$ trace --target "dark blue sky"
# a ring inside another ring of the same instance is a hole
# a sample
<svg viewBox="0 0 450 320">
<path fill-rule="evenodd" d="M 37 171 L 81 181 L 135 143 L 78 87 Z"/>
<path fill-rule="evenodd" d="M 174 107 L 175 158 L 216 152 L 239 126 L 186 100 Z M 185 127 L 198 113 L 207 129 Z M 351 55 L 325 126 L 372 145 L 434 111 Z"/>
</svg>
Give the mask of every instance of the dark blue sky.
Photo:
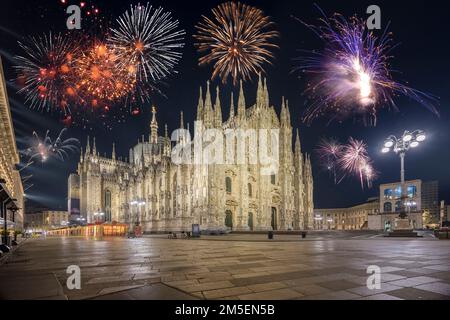
<svg viewBox="0 0 450 320">
<path fill-rule="evenodd" d="M 403 72 L 394 75 L 396 80 L 406 81 L 413 87 L 440 97 L 440 119 L 415 102 L 401 97 L 396 99 L 400 112 L 384 110 L 378 114 L 378 123 L 376 127 L 366 127 L 351 120 L 341 123 L 333 123 L 327 126 L 326 120 L 318 120 L 308 127 L 300 122 L 305 102 L 302 93 L 305 87 L 305 81 L 291 72 L 298 49 L 321 49 L 322 45 L 309 30 L 291 18 L 291 14 L 309 22 L 314 22 L 319 14 L 312 1 L 244 1 L 260 8 L 274 20 L 281 35 L 274 65 L 267 68 L 269 90 L 271 103 L 279 109 L 282 96 L 286 96 L 289 101 L 293 126 L 300 127 L 303 150 L 312 153 L 320 137 L 335 137 L 344 142 L 350 136 L 363 140 L 369 145 L 369 151 L 379 175 L 372 189 L 361 190 L 358 180 L 348 178 L 336 187 L 326 173 L 321 172 L 314 153 L 313 158 L 315 206 L 319 208 L 346 206 L 363 202 L 369 196 L 378 195 L 378 184 L 399 180 L 399 160 L 394 154 L 382 155 L 379 151 L 384 138 L 391 134 L 401 135 L 404 130 L 424 129 L 430 138 L 419 148 L 410 152 L 406 159 L 406 179 L 440 180 L 440 199 L 450 200 L 450 171 L 447 166 L 450 161 L 450 114 L 448 106 L 450 102 L 450 50 L 448 12 L 444 1 L 376 1 L 382 11 L 383 27 L 390 20 L 395 41 L 402 44 L 394 50 L 393 68 Z M 167 81 L 168 86 L 164 91 L 168 98 L 156 97 L 160 129 L 166 122 L 172 130 L 178 125 L 180 110 L 184 110 L 186 121 L 192 122 L 195 116 L 199 86 L 204 85 L 210 74 L 210 68 L 197 66 L 198 56 L 193 45 L 192 37 L 194 26 L 203 14 L 210 14 L 210 9 L 221 2 L 217 1 L 165 1 L 151 1 L 154 6 L 160 5 L 173 13 L 187 33 L 182 59 L 178 68 L 179 73 Z M 20 37 L 65 30 L 66 15 L 59 1 L 3 0 L 0 13 L 0 50 L 8 79 L 14 79 L 12 56 L 21 52 L 16 42 Z M 33 174 L 32 182 L 34 186 L 27 192 L 32 198 L 51 208 L 66 208 L 67 178 L 70 173 L 75 171 L 79 157 L 76 155 L 64 163 L 53 160 L 47 163 L 24 170 L 25 174 Z M 70 127 L 69 134 L 80 139 L 84 147 L 87 135 L 97 136 L 97 147 L 101 154 L 111 152 L 111 144 L 115 141 L 118 155 L 127 156 L 128 151 L 142 134 L 148 135 L 150 114 L 148 110 L 138 117 L 130 116 L 127 122 L 108 130 L 100 125 L 90 129 Z M 14 89 L 11 85 L 8 90 L 19 147 L 24 148 L 22 142 L 36 130 L 42 135 L 48 128 L 55 136 L 63 127 L 56 115 L 29 110 L 23 103 L 23 97 L 15 94 Z M 362 17 L 371 1 L 316 1 L 327 14 L 338 12 L 346 16 L 357 14 Z M 119 15 L 128 8 L 130 3 L 138 4 L 138 1 L 85 1 L 96 4 L 105 18 L 110 19 Z M 254 103 L 256 83 L 247 83 L 247 104 Z M 222 88 L 224 99 L 222 106 L 224 115 L 228 115 L 228 98 L 231 86 Z"/>
</svg>

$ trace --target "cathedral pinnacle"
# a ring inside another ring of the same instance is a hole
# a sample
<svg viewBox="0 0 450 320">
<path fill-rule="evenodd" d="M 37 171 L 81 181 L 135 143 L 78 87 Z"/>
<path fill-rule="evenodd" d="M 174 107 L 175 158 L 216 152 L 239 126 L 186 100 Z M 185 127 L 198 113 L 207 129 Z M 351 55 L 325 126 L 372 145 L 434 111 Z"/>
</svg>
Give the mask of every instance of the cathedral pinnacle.
<svg viewBox="0 0 450 320">
<path fill-rule="evenodd" d="M 268 108 L 270 104 L 269 101 L 269 95 L 267 85 L 267 79 L 265 79 L 264 84 L 264 98 L 265 106 Z"/>
<path fill-rule="evenodd" d="M 222 112 L 220 100 L 220 93 L 219 86 L 217 86 L 216 89 L 216 98 L 214 110 L 215 112 L 215 121 L 216 127 L 220 127 L 222 124 Z"/>
<path fill-rule="evenodd" d="M 240 90 L 238 104 L 238 116 L 242 118 L 245 116 L 245 99 L 243 89 L 243 84 L 241 80 L 240 82 Z"/>
<path fill-rule="evenodd" d="M 180 128 L 183 129 L 184 129 L 184 118 L 183 111 L 181 111 L 180 114 Z"/>
<path fill-rule="evenodd" d="M 295 153 L 298 154 L 296 153 L 300 154 L 301 152 L 301 144 L 299 136 L 299 131 L 300 130 L 296 129 L 296 133 L 295 146 Z"/>
<path fill-rule="evenodd" d="M 158 132 L 157 134 L 158 126 L 156 119 L 156 108 L 153 104 L 152 109 L 152 118 L 150 126 L 151 130 L 151 134 L 150 141 L 152 143 L 157 143 L 157 138 Z"/>
<path fill-rule="evenodd" d="M 116 160 L 115 144 L 113 141 L 112 148 L 112 159 L 115 160 Z"/>
<path fill-rule="evenodd" d="M 86 150 L 86 154 L 89 154 L 90 152 L 90 139 L 88 135 L 87 139 Z"/>
<path fill-rule="evenodd" d="M 286 108 L 285 99 L 283 95 L 282 100 L 280 116 L 281 125 L 283 126 L 286 123 L 287 119 Z"/>
<path fill-rule="evenodd" d="M 210 91 L 210 83 L 211 82 L 207 81 L 207 89 L 205 98 L 204 109 L 204 116 L 203 121 L 204 119 L 205 126 L 209 127 L 210 126 L 214 123 L 214 112 L 213 112 L 211 96 Z"/>
<path fill-rule="evenodd" d="M 229 119 L 232 119 L 234 116 L 234 97 L 233 92 L 231 92 L 230 107 Z"/>
<path fill-rule="evenodd" d="M 257 91 L 256 104 L 257 108 L 262 107 L 265 105 L 264 102 L 265 99 L 264 95 L 264 91 L 262 75 L 260 72 L 259 77 Z"/>
<path fill-rule="evenodd" d="M 203 99 L 202 88 L 200 85 L 199 94 L 199 98 L 197 110 L 197 119 L 198 121 L 203 119 L 203 106 L 204 104 Z"/>
<path fill-rule="evenodd" d="M 93 142 L 93 154 L 96 155 L 97 154 L 96 147 L 96 139 L 94 135 Z"/>
</svg>

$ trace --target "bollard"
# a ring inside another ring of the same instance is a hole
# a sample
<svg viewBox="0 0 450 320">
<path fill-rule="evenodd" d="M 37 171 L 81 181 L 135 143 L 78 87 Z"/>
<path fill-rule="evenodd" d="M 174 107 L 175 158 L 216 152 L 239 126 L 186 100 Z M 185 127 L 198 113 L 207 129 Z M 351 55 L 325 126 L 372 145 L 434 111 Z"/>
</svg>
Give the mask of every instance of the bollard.
<svg viewBox="0 0 450 320">
<path fill-rule="evenodd" d="M 269 231 L 268 234 L 268 239 L 273 239 L 273 234 L 274 236 L 273 231 Z"/>
<path fill-rule="evenodd" d="M 306 238 L 306 232 L 303 232 L 301 233 L 302 239 Z"/>
</svg>

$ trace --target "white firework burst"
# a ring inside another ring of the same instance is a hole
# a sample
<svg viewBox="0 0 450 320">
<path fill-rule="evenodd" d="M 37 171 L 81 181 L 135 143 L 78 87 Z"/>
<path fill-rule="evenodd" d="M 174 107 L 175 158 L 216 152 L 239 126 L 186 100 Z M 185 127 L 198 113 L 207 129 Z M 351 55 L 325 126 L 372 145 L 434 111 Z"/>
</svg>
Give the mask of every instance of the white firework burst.
<svg viewBox="0 0 450 320">
<path fill-rule="evenodd" d="M 178 29 L 179 21 L 173 19 L 170 12 L 164 12 L 162 7 L 154 9 L 148 2 L 146 6 L 140 5 L 133 6 L 117 19 L 118 28 L 111 28 L 111 34 L 108 39 L 108 43 L 114 48 L 118 56 L 118 63 L 119 67 L 127 70 L 135 75 L 138 81 L 143 82 L 155 82 L 163 79 L 175 72 L 174 68 L 183 54 L 179 50 L 184 47 L 183 39 L 186 31 Z"/>
<path fill-rule="evenodd" d="M 23 155 L 29 158 L 28 164 L 30 164 L 39 158 L 41 162 L 45 162 L 49 157 L 54 157 L 62 161 L 70 158 L 70 154 L 74 153 L 78 151 L 80 143 L 78 139 L 72 138 L 64 139 L 63 136 L 67 130 L 66 128 L 63 128 L 58 135 L 53 141 L 49 134 L 51 132 L 47 130 L 45 137 L 41 139 L 38 134 L 34 132 L 31 140 L 29 148 L 21 151 Z"/>
</svg>

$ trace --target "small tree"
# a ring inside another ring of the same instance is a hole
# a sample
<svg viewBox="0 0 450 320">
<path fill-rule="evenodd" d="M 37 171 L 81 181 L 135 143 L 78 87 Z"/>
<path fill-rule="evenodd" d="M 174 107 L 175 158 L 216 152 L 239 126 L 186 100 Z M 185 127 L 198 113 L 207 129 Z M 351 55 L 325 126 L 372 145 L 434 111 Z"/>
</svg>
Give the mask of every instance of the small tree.
<svg viewBox="0 0 450 320">
<path fill-rule="evenodd" d="M 430 214 L 429 210 L 424 210 L 423 214 L 422 215 L 423 222 L 423 226 L 428 226 L 433 223 L 432 219 L 432 215 Z"/>
</svg>

